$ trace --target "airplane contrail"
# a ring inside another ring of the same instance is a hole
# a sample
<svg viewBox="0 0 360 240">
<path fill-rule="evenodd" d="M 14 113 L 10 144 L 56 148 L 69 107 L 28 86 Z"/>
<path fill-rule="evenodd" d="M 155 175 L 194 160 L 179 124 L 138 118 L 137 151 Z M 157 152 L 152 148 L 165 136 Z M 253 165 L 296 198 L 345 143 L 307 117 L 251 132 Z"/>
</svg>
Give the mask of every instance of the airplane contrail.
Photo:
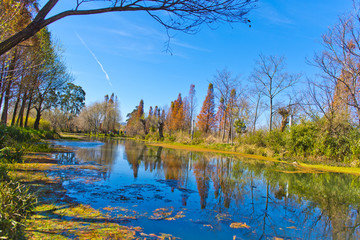
<svg viewBox="0 0 360 240">
<path fill-rule="evenodd" d="M 87 45 L 84 41 L 80 36 L 79 34 L 75 32 L 76 36 L 78 37 L 81 42 L 86 48 L 88 50 L 95 60 L 99 65 L 101 69 L 105 75 L 106 79 L 107 79 L 108 83 L 112 88 L 113 86 L 110 80 L 109 76 L 105 70 L 103 66 L 96 56 L 92 51 Z"/>
</svg>

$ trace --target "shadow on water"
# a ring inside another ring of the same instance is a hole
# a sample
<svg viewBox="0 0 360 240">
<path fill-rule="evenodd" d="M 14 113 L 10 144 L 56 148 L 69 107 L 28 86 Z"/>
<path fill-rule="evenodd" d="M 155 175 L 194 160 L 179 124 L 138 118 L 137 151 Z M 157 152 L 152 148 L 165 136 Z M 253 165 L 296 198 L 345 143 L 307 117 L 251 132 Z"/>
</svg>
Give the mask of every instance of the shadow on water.
<svg viewBox="0 0 360 240">
<path fill-rule="evenodd" d="M 91 148 L 79 146 L 74 153 L 60 153 L 56 156 L 64 165 L 74 164 L 80 166 L 85 163 L 103 166 L 103 171 L 96 174 L 82 170 L 73 175 L 62 175 L 63 184 L 71 197 L 82 203 L 88 204 L 109 214 L 125 216 L 130 219 L 129 224 L 135 223 L 143 227 L 144 231 L 159 233 L 164 232 L 186 239 L 216 239 L 220 236 L 225 239 L 239 238 L 252 239 L 294 238 L 307 239 L 355 239 L 360 237 L 359 230 L 360 221 L 359 212 L 360 186 L 359 177 L 345 174 L 300 172 L 297 166 L 290 166 L 277 163 L 220 155 L 201 153 L 150 146 L 135 141 L 115 140 Z"/>
</svg>

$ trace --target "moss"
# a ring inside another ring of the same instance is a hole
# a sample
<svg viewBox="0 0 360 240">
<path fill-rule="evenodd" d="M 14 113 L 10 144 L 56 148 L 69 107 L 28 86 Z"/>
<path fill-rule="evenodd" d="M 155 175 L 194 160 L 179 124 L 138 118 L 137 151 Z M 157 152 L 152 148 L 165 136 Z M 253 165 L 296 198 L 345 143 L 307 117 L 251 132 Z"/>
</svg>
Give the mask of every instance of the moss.
<svg viewBox="0 0 360 240">
<path fill-rule="evenodd" d="M 106 211 L 97 210 L 88 205 L 79 204 L 68 198 L 59 178 L 50 178 L 48 174 L 52 171 L 60 171 L 75 167 L 59 165 L 56 160 L 52 159 L 50 154 L 42 153 L 44 154 L 33 154 L 25 156 L 25 162 L 14 164 L 11 170 L 10 174 L 29 187 L 39 200 L 34 210 L 34 215 L 25 221 L 25 234 L 24 238 L 29 239 L 134 239 L 145 238 L 142 236 L 150 236 L 158 238 L 163 237 L 152 234 L 144 234 L 141 227 L 124 226 L 118 223 L 123 219 L 127 219 L 130 217 L 122 216 L 111 217 L 110 214 L 112 210 Z M 77 170 L 88 169 L 92 169 L 98 171 L 103 171 L 103 167 L 88 165 L 79 165 Z M 169 239 L 173 239 L 171 235 L 166 235 Z M 177 219 L 181 217 L 176 215 Z"/>
</svg>

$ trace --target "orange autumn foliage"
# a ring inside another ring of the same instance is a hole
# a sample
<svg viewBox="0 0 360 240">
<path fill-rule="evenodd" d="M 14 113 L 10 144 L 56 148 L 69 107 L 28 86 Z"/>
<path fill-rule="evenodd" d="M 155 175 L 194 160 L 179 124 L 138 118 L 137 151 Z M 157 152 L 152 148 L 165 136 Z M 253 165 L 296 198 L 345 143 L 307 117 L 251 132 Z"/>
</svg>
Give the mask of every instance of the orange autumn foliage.
<svg viewBox="0 0 360 240">
<path fill-rule="evenodd" d="M 171 103 L 171 107 L 169 115 L 169 129 L 172 130 L 179 130 L 183 128 L 185 119 L 184 109 L 184 105 L 182 99 L 180 92 L 177 99 Z"/>
<path fill-rule="evenodd" d="M 216 126 L 216 120 L 215 113 L 214 109 L 215 109 L 214 97 L 213 84 L 210 83 L 208 89 L 207 95 L 203 103 L 203 105 L 200 113 L 197 117 L 197 125 L 201 131 L 207 133 L 214 129 Z"/>
</svg>

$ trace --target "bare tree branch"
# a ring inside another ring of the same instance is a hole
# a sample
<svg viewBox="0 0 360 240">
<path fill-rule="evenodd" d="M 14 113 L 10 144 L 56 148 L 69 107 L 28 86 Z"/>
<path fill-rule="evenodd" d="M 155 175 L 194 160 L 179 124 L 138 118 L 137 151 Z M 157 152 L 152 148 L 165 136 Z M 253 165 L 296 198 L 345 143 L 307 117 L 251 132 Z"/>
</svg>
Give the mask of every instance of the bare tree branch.
<svg viewBox="0 0 360 240">
<path fill-rule="evenodd" d="M 69 16 L 98 14 L 110 12 L 139 11 L 145 11 L 154 19 L 167 29 L 186 32 L 187 33 L 196 33 L 199 29 L 200 25 L 204 24 L 211 24 L 217 22 L 242 22 L 247 24 L 251 22 L 246 16 L 250 10 L 254 8 L 256 0 L 220 0 L 216 1 L 210 0 L 120 0 L 102 0 L 97 2 L 105 6 L 96 9 L 88 7 L 88 3 L 94 2 L 91 0 L 75 0 L 75 9 L 64 11 L 49 17 L 47 16 L 53 8 L 58 4 L 59 0 L 49 0 L 38 13 L 30 24 L 23 29 L 7 39 L 0 43 L 0 56 L 21 42 L 28 39 L 37 33 L 41 29 L 56 21 Z M 163 12 L 168 13 L 165 18 Z"/>
<path fill-rule="evenodd" d="M 260 55 L 253 72 L 251 78 L 255 83 L 258 91 L 263 95 L 269 98 L 269 109 L 270 113 L 269 122 L 269 129 L 271 132 L 273 125 L 273 115 L 275 111 L 274 108 L 274 100 L 280 93 L 293 86 L 297 83 L 301 76 L 300 74 L 289 74 L 284 72 L 285 66 L 284 57 L 268 56 Z"/>
</svg>

